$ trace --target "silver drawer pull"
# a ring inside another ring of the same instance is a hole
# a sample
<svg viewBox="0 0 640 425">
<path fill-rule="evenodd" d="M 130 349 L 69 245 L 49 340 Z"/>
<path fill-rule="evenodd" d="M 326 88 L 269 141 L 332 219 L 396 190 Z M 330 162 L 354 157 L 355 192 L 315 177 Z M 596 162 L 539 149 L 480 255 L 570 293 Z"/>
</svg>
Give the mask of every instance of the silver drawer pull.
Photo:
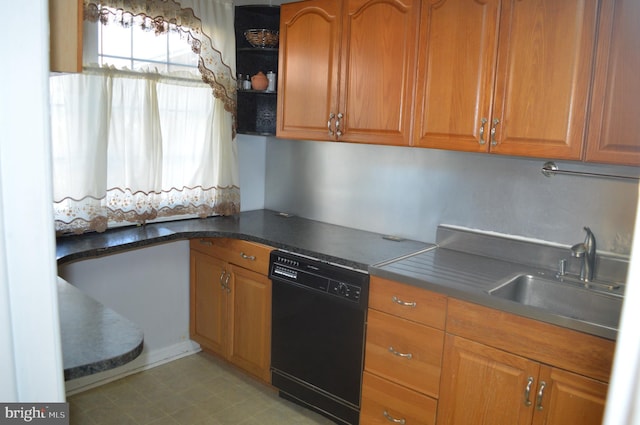
<svg viewBox="0 0 640 425">
<path fill-rule="evenodd" d="M 201 245 L 210 246 L 214 245 L 213 244 L 211 241 L 203 240 L 205 239 L 200 239 L 199 242 Z"/>
<path fill-rule="evenodd" d="M 407 422 L 406 421 L 405 419 L 397 419 L 392 416 L 385 410 L 383 413 L 384 417 L 390 422 L 403 425 Z"/>
<path fill-rule="evenodd" d="M 411 353 L 401 353 L 397 351 L 391 346 L 388 349 L 389 352 L 396 356 L 405 358 L 410 360 L 413 357 Z"/>
<path fill-rule="evenodd" d="M 243 259 L 253 261 L 257 260 L 255 256 L 246 255 L 244 252 L 241 252 L 240 255 Z"/>
<path fill-rule="evenodd" d="M 392 299 L 393 302 L 400 305 L 408 307 L 415 308 L 417 304 L 415 303 L 417 302 L 406 302 L 402 300 L 395 296 L 393 296 Z"/>
</svg>

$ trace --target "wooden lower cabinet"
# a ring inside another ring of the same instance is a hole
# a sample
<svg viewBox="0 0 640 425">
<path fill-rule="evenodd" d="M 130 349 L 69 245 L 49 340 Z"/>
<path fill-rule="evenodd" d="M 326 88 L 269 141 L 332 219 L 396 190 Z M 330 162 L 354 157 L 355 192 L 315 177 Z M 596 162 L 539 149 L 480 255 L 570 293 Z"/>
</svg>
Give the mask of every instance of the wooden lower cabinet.
<svg viewBox="0 0 640 425">
<path fill-rule="evenodd" d="M 445 340 L 445 350 L 437 425 L 566 425 L 570 424 L 591 425 L 600 425 L 603 417 L 608 384 L 546 365 L 447 333 Z"/>
<path fill-rule="evenodd" d="M 237 267 L 233 267 L 230 281 L 228 325 L 229 332 L 228 343 L 228 358 L 231 362 L 266 381 L 270 380 L 271 290 L 271 281 L 265 276 Z"/>
<path fill-rule="evenodd" d="M 540 399 L 542 410 L 536 404 L 533 425 L 565 425 L 569 424 L 592 425 L 600 425 L 603 419 L 608 388 L 607 384 L 593 379 L 548 366 L 542 366 L 539 378 L 540 383 L 545 382 L 545 388 Z"/>
<path fill-rule="evenodd" d="M 217 354 L 251 374 L 265 381 L 270 382 L 271 292 L 271 282 L 268 278 L 265 266 L 270 248 L 240 241 L 227 242 L 211 240 L 191 240 L 190 315 L 190 337 L 200 344 L 204 350 Z M 222 252 L 224 259 L 213 255 L 221 253 L 221 243 L 236 247 L 239 255 L 234 255 L 234 249 Z M 250 266 L 253 270 L 237 265 L 230 261 L 251 261 Z"/>
<path fill-rule="evenodd" d="M 214 257 L 191 250 L 190 279 L 190 335 L 192 339 L 207 349 L 223 356 L 225 355 L 225 341 L 227 317 L 227 302 L 226 291 L 220 283 L 220 279 L 226 272 L 227 263 Z"/>
<path fill-rule="evenodd" d="M 529 377 L 537 377 L 539 373 L 539 364 L 518 356 L 458 337 L 447 334 L 445 341 L 445 350 L 440 402 L 438 416 L 438 425 L 526 425 L 531 423 L 533 412 L 533 403 L 528 406 L 525 402 L 535 396 L 535 382 L 528 383 Z M 529 398 L 526 398 L 525 390 L 529 384 Z"/>
<path fill-rule="evenodd" d="M 604 414 L 605 405 L 615 345 L 613 341 L 494 309 L 448 297 L 418 287 L 371 276 L 363 382 L 361 425 L 392 423 L 454 425 L 600 425 Z"/>
<path fill-rule="evenodd" d="M 363 377 L 363 388 L 360 421 L 361 425 L 387 425 L 391 423 L 400 423 L 408 425 L 435 425 L 437 402 L 433 399 L 365 371 Z"/>
</svg>

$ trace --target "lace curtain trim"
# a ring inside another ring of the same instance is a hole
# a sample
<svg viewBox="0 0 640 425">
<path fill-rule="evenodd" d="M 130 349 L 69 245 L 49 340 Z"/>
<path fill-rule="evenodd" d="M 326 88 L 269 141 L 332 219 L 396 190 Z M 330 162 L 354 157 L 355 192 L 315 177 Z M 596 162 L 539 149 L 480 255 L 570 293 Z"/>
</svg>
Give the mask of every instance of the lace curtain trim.
<svg viewBox="0 0 640 425">
<path fill-rule="evenodd" d="M 221 52 L 214 48 L 209 36 L 203 33 L 200 19 L 195 16 L 193 10 L 189 8 L 183 8 L 173 0 L 105 0 L 95 3 L 90 0 L 84 0 L 84 19 L 94 23 L 99 21 L 104 25 L 111 23 L 116 23 L 126 27 L 136 24 L 140 25 L 142 29 L 155 31 L 157 33 L 164 33 L 168 31 L 178 31 L 186 37 L 194 53 L 199 54 L 199 61 L 198 68 L 204 82 L 210 86 L 214 97 L 223 101 L 224 107 L 232 116 L 232 139 L 236 137 L 237 105 L 236 89 L 237 85 L 232 68 L 223 61 Z M 115 13 L 108 8 L 116 9 Z"/>
<path fill-rule="evenodd" d="M 240 195 L 239 188 L 235 186 L 229 187 L 215 187 L 206 189 L 201 187 L 192 188 L 174 189 L 170 191 L 148 193 L 140 192 L 133 192 L 116 188 L 108 190 L 105 198 L 97 199 L 89 196 L 79 200 L 68 198 L 54 203 L 55 217 L 62 217 L 54 221 L 58 235 L 70 233 L 79 234 L 88 231 L 102 232 L 107 229 L 109 222 L 120 222 L 141 223 L 159 218 L 180 215 L 195 215 L 202 218 L 214 215 L 233 215 L 240 212 Z"/>
</svg>

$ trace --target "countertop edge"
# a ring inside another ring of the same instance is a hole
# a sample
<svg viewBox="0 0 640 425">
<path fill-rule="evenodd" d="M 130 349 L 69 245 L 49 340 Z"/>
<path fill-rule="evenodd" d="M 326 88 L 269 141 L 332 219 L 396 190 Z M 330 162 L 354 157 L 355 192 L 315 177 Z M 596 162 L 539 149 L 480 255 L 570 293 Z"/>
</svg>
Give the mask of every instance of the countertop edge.
<svg viewBox="0 0 640 425">
<path fill-rule="evenodd" d="M 57 281 L 62 350 L 63 356 L 64 379 L 66 381 L 108 370 L 126 364 L 138 357 L 143 350 L 144 338 L 142 330 L 134 323 L 90 297 L 86 295 L 63 279 L 58 277 Z"/>
</svg>

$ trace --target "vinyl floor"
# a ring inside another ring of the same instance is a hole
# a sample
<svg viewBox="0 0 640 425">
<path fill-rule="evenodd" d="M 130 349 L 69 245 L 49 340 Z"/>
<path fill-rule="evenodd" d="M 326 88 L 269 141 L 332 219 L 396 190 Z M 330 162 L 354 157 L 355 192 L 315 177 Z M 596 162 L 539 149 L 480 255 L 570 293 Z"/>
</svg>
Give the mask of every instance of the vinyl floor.
<svg viewBox="0 0 640 425">
<path fill-rule="evenodd" d="M 69 397 L 70 425 L 283 425 L 336 425 L 322 416 L 294 404 L 279 397 L 274 389 L 249 377 L 212 355 L 200 352 Z"/>
</svg>

